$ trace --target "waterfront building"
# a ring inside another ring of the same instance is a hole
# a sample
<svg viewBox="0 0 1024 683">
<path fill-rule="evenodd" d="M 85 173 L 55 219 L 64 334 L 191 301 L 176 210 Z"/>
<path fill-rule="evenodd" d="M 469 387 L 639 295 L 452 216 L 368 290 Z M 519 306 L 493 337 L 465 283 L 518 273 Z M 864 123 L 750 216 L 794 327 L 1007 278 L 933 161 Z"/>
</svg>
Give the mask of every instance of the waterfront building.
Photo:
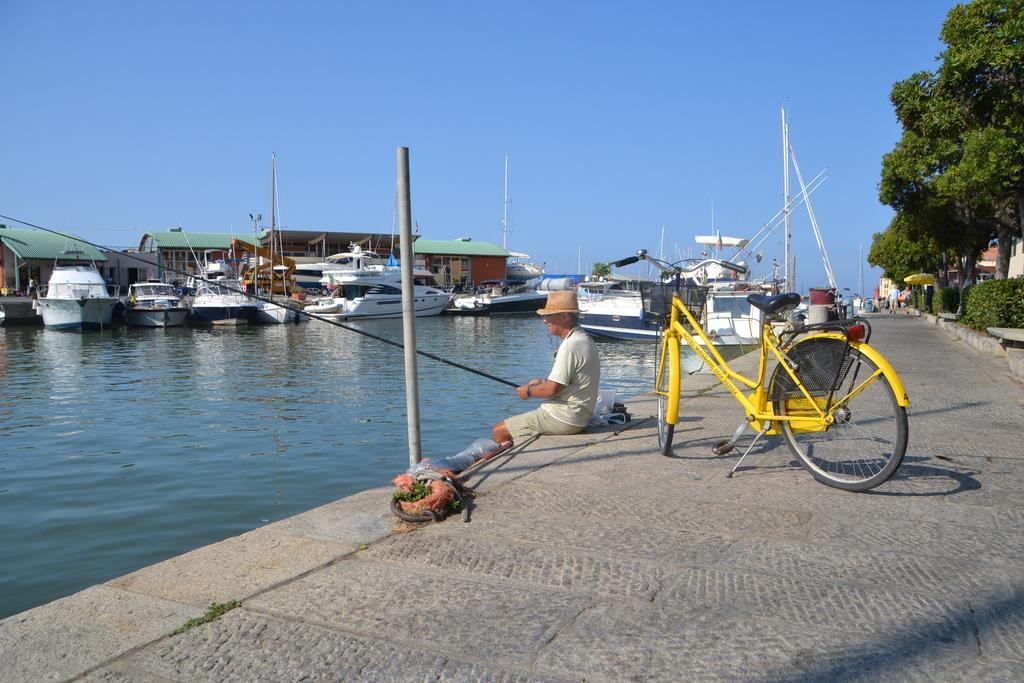
<svg viewBox="0 0 1024 683">
<path fill-rule="evenodd" d="M 469 287 L 490 280 L 505 280 L 506 262 L 510 255 L 508 251 L 496 244 L 473 241 L 469 238 L 460 238 L 453 240 L 430 240 L 418 239 L 413 245 L 417 261 L 417 265 L 433 273 L 439 285 L 445 287 Z"/>
<path fill-rule="evenodd" d="M 23 229 L 11 228 L 5 225 L 0 225 L 0 280 L 9 290 L 27 294 L 30 281 L 38 288 L 46 284 L 52 275 L 54 262 L 61 253 L 70 250 L 81 251 L 80 257 L 84 261 L 93 261 L 102 270 L 108 258 L 100 250 L 72 236 L 64 237 L 46 231 L 29 228 Z"/>
<path fill-rule="evenodd" d="M 425 240 L 414 234 L 415 266 L 433 272 L 440 286 L 471 286 L 489 280 L 503 280 L 509 252 L 495 244 L 463 238 L 452 240 Z M 187 277 L 178 273 L 198 274 L 204 251 L 214 250 L 213 258 L 229 259 L 231 240 L 254 241 L 251 233 L 195 232 L 174 228 L 168 231 L 147 232 L 140 241 L 139 252 L 156 254 L 156 277 L 167 282 L 182 281 Z M 383 256 L 399 256 L 399 238 L 398 234 L 363 231 L 338 231 L 277 229 L 274 238 L 282 255 L 294 260 L 297 265 L 320 263 L 333 254 L 344 253 L 354 244 Z M 263 248 L 270 248 L 270 231 L 262 230 L 257 238 Z"/>
</svg>

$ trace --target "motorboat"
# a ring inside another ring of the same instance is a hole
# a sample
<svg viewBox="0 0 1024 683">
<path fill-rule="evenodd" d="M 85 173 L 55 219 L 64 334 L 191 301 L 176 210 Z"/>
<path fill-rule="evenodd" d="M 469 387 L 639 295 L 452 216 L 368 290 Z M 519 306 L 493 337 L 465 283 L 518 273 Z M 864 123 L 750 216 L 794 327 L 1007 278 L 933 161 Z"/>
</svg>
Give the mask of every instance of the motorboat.
<svg viewBox="0 0 1024 683">
<path fill-rule="evenodd" d="M 580 324 L 583 329 L 595 336 L 624 340 L 639 340 L 656 341 L 660 339 L 662 321 L 645 315 L 642 294 L 622 283 L 604 284 L 584 283 L 579 286 Z M 732 282 L 731 285 L 720 284 L 708 288 L 701 322 L 708 337 L 718 350 L 730 356 L 732 350 L 759 343 L 763 314 L 745 299 L 750 293 L 761 290 L 757 285 Z M 681 350 L 684 370 L 689 373 L 701 371 L 704 364 L 688 346 Z M 701 286 L 698 281 L 690 280 L 687 286 Z M 705 279 L 708 273 L 701 273 L 700 278 Z"/>
<path fill-rule="evenodd" d="M 84 251 L 63 251 L 55 260 L 52 276 L 40 295 L 33 303 L 33 307 L 41 314 L 45 326 L 57 329 L 80 329 L 85 327 L 110 325 L 114 308 L 118 301 L 116 294 L 112 296 L 93 261 L 85 262 L 81 261 Z"/>
<path fill-rule="evenodd" d="M 545 273 L 543 266 L 532 262 L 531 257 L 527 254 L 519 252 L 510 252 L 510 256 L 506 262 L 506 267 L 505 276 L 506 280 L 514 282 L 524 282 L 543 277 Z"/>
<path fill-rule="evenodd" d="M 452 310 L 456 309 L 460 312 L 476 313 L 485 311 L 488 315 L 493 315 L 534 312 L 544 307 L 547 300 L 547 292 L 529 289 L 520 284 L 501 282 L 486 282 L 481 285 L 481 291 L 475 294 L 456 298 L 453 302 Z"/>
<path fill-rule="evenodd" d="M 231 274 L 231 270 L 223 260 L 208 261 L 203 270 L 204 277 L 195 281 L 196 295 L 193 301 L 189 323 L 201 326 L 211 325 L 220 326 L 245 325 L 256 320 L 257 312 L 257 301 L 245 294 L 241 280 Z"/>
<path fill-rule="evenodd" d="M 746 301 L 749 294 L 763 292 L 759 287 L 739 290 L 726 289 L 709 291 L 705 312 L 704 328 L 709 337 L 717 344 L 746 346 L 759 344 L 763 320 L 763 312 Z"/>
<path fill-rule="evenodd" d="M 125 312 L 127 325 L 142 327 L 173 327 L 183 325 L 189 311 L 188 306 L 182 301 L 172 284 L 151 280 L 143 283 L 136 283 L 129 286 L 128 295 L 128 302 Z"/>
<path fill-rule="evenodd" d="M 336 320 L 398 318 L 403 314 L 401 282 L 390 283 L 352 277 L 345 282 L 334 287 L 331 297 L 319 300 L 303 309 L 307 312 L 321 315 L 327 319 Z M 413 285 L 414 293 L 415 316 L 420 317 L 439 315 L 451 301 L 451 295 L 439 289 L 422 285 Z"/>
<path fill-rule="evenodd" d="M 580 324 L 588 333 L 599 336 L 620 339 L 655 339 L 658 334 L 658 325 L 644 318 L 639 289 L 629 289 L 624 283 L 600 282 L 583 282 L 577 289 L 580 311 Z"/>
<path fill-rule="evenodd" d="M 324 285 L 332 280 L 332 274 L 339 273 L 369 275 L 381 275 L 385 270 L 387 261 L 375 252 L 362 249 L 360 245 L 353 244 L 349 246 L 349 251 L 334 254 L 317 263 L 296 263 L 292 278 L 297 285 L 309 290 L 328 292 Z"/>
<path fill-rule="evenodd" d="M 360 246 L 353 244 L 348 252 L 330 257 L 333 261 L 329 267 L 325 267 L 316 289 L 331 292 L 336 286 L 348 283 L 354 279 L 364 283 L 376 282 L 386 284 L 401 284 L 402 274 L 399 262 L 392 256 L 385 260 L 375 252 L 362 250 Z M 413 268 L 413 284 L 431 287 L 435 286 L 435 275 L 429 271 Z"/>
<path fill-rule="evenodd" d="M 295 309 L 267 300 L 261 299 L 256 302 L 256 316 L 254 322 L 261 324 L 281 324 L 295 322 L 296 318 L 296 313 Z"/>
</svg>

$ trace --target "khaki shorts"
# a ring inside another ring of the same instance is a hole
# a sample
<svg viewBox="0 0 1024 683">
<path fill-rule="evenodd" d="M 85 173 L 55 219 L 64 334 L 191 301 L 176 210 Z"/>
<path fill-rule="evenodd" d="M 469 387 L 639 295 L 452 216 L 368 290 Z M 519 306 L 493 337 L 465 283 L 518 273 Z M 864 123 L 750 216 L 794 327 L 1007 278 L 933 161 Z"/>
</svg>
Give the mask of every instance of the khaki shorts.
<svg viewBox="0 0 1024 683">
<path fill-rule="evenodd" d="M 556 419 L 543 409 L 539 408 L 529 412 L 512 416 L 504 421 L 510 432 L 514 441 L 519 441 L 529 437 L 545 434 L 552 435 L 569 435 L 576 434 L 582 431 L 585 427 L 571 425 Z"/>
</svg>

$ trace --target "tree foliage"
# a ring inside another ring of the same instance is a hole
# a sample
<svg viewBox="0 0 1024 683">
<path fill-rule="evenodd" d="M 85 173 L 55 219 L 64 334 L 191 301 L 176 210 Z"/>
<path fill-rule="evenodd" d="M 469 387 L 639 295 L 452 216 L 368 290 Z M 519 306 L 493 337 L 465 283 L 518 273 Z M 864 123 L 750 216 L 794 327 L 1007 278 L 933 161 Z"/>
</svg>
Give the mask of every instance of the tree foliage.
<svg viewBox="0 0 1024 683">
<path fill-rule="evenodd" d="M 608 278 L 611 274 L 611 267 L 608 263 L 594 262 L 591 277 L 598 278 Z"/>
<path fill-rule="evenodd" d="M 964 272 L 972 272 L 976 257 L 994 237 L 999 243 L 996 278 L 1006 278 L 1012 239 L 1020 235 L 1024 210 L 1024 0 L 975 0 L 951 9 L 940 35 L 946 46 L 936 72 L 919 72 L 893 86 L 891 100 L 904 133 L 892 151 L 884 156 L 879 191 L 880 200 L 896 209 L 898 228 L 889 239 L 878 242 L 877 263 L 898 263 L 921 245 L 933 244 L 941 253 L 949 249 L 964 262 Z M 904 248 L 897 244 L 898 236 L 915 242 L 917 246 Z"/>
<path fill-rule="evenodd" d="M 901 284 L 908 275 L 923 272 L 936 272 L 941 265 L 942 250 L 933 239 L 927 236 L 914 237 L 900 214 L 898 213 L 886 231 L 874 234 L 868 257 L 869 263 L 883 269 L 885 277 Z"/>
</svg>

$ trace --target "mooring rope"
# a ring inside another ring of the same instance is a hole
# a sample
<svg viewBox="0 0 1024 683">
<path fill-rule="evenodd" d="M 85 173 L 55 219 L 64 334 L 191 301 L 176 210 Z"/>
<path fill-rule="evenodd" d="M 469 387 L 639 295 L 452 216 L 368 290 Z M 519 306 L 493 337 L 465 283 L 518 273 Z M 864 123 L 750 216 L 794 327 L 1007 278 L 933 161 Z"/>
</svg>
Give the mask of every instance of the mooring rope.
<svg viewBox="0 0 1024 683">
<path fill-rule="evenodd" d="M 0 214 L 0 218 L 11 221 L 94 247 L 103 251 L 112 252 L 151 266 L 152 263 L 138 256 L 91 242 L 82 238 L 41 226 L 16 218 Z M 511 381 L 428 352 L 417 349 L 415 354 L 517 389 L 519 384 Z M 342 323 L 338 321 L 327 319 L 317 314 L 298 308 L 295 313 L 375 340 L 401 349 L 405 348 L 403 344 Z M 270 299 L 200 277 L 190 273 L 165 266 L 162 266 L 164 270 L 229 290 L 255 300 L 278 305 L 282 305 Z"/>
</svg>

